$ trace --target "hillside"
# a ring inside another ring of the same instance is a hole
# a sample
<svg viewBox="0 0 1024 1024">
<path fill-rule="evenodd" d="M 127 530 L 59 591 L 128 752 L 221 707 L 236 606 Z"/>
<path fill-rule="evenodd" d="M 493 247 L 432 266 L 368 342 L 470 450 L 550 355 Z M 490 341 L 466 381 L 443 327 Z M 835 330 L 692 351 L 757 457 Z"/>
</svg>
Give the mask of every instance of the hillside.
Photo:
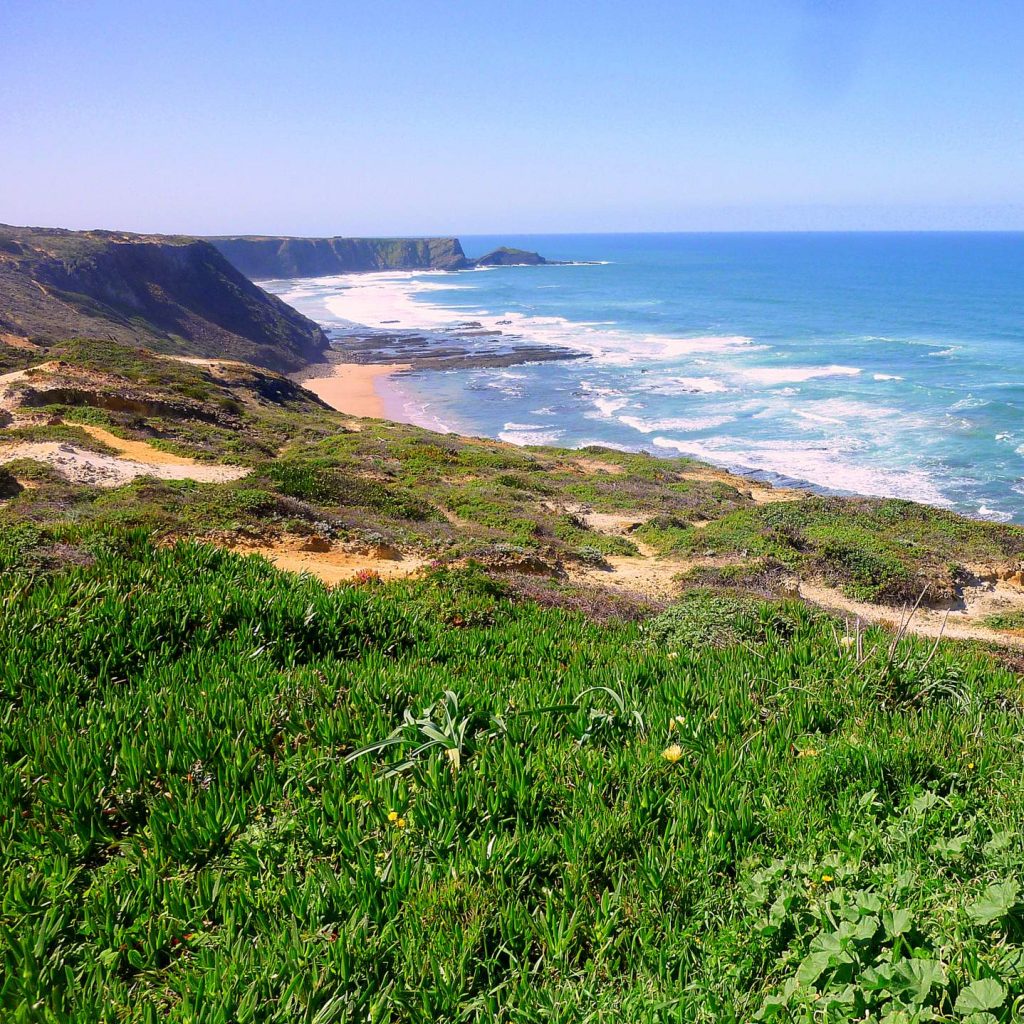
<svg viewBox="0 0 1024 1024">
<path fill-rule="evenodd" d="M 14 1021 L 479 1021 L 508 1020 L 751 1021 L 1011 1021 L 1024 990 L 1021 892 L 1024 749 L 1021 744 L 1024 532 L 901 501 L 827 498 L 768 487 L 694 462 L 600 449 L 525 448 L 337 414 L 283 375 L 227 359 L 181 358 L 111 342 L 60 341 L 30 366 L 0 376 L 0 697 L 6 710 L 0 746 L 0 1017 Z M 841 610 L 853 602 L 880 623 Z"/>
<path fill-rule="evenodd" d="M 540 265 L 548 261 L 536 253 L 504 246 L 476 259 L 467 258 L 457 238 L 349 238 L 345 237 L 305 238 L 262 236 L 218 236 L 207 239 L 238 269 L 252 279 L 330 276 L 343 273 L 394 270 L 459 270 L 482 266 Z"/>
<path fill-rule="evenodd" d="M 82 232 L 0 226 L 0 339 L 10 345 L 24 339 L 44 345 L 74 336 L 101 338 L 175 354 L 236 358 L 284 371 L 294 370 L 323 356 L 328 341 L 319 326 L 250 282 L 207 242 L 183 237 L 149 236 L 103 231 Z"/>
</svg>

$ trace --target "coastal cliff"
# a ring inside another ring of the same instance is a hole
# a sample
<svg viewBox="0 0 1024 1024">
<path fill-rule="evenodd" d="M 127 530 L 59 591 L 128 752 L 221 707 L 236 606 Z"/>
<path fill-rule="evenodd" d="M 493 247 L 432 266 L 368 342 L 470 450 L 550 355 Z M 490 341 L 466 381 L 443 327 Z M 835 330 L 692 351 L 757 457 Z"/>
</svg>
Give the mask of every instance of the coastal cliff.
<svg viewBox="0 0 1024 1024">
<path fill-rule="evenodd" d="M 322 330 L 312 321 L 252 283 L 210 243 L 189 237 L 0 226 L 0 334 L 45 344 L 76 336 L 100 338 L 127 344 L 139 344 L 169 354 L 241 359 L 277 370 L 291 371 L 322 357 L 329 344 Z"/>
<path fill-rule="evenodd" d="M 261 236 L 215 236 L 208 239 L 235 267 L 250 278 L 259 279 L 327 276 L 346 273 L 397 270 L 461 270 L 482 266 L 539 265 L 549 262 L 536 253 L 504 246 L 476 259 L 467 257 L 459 240 L 453 237 L 423 238 L 364 238 L 334 237 L 312 238 Z"/>
</svg>

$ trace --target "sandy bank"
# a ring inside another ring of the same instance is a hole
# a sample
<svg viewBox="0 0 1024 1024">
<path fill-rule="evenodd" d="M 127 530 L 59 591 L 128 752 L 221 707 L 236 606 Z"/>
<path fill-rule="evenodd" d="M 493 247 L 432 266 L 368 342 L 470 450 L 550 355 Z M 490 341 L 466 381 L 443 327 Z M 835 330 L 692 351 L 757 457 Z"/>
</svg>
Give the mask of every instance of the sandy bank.
<svg viewBox="0 0 1024 1024">
<path fill-rule="evenodd" d="M 150 449 L 150 454 L 140 450 L 146 446 L 139 442 L 124 442 L 116 446 L 122 450 L 130 450 L 121 445 L 139 445 L 137 458 L 127 458 L 95 452 L 66 443 L 48 441 L 44 442 L 22 442 L 0 446 L 0 465 L 23 458 L 46 463 L 54 467 L 63 477 L 74 483 L 98 487 L 119 487 L 139 477 L 148 476 L 168 480 L 190 480 L 219 483 L 239 479 L 249 473 L 249 468 L 216 464 L 206 464 Z"/>
<path fill-rule="evenodd" d="M 357 417 L 387 418 L 388 414 L 377 385 L 379 380 L 396 372 L 410 369 L 410 364 L 367 364 L 339 363 L 332 367 L 332 371 L 328 376 L 312 377 L 301 380 L 302 386 L 311 391 L 337 411 Z"/>
</svg>

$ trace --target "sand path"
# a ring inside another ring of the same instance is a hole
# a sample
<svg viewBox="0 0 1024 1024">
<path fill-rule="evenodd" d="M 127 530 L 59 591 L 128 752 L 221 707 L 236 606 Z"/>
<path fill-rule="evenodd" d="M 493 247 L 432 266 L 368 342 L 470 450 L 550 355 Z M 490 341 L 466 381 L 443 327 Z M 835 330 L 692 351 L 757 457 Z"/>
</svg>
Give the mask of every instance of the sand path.
<svg viewBox="0 0 1024 1024">
<path fill-rule="evenodd" d="M 907 631 L 922 636 L 981 641 L 1024 650 L 1024 634 L 991 629 L 981 624 L 991 614 L 1024 611 L 1024 590 L 1008 581 L 984 580 L 963 589 L 960 600 L 948 610 L 922 606 L 914 611 Z M 800 581 L 795 586 L 799 595 L 803 600 L 850 619 L 897 629 L 910 613 L 910 609 L 898 609 L 850 599 L 837 590 L 815 582 Z"/>
<path fill-rule="evenodd" d="M 605 535 L 626 537 L 637 546 L 640 556 L 607 556 L 607 568 L 570 566 L 569 576 L 576 581 L 663 599 L 678 596 L 685 586 L 678 578 L 692 568 L 728 565 L 731 559 L 721 557 L 663 558 L 630 532 L 652 516 L 651 512 L 599 513 L 582 511 L 578 508 L 568 509 L 583 518 L 591 530 Z M 1024 612 L 1024 587 L 1014 580 L 999 579 L 984 567 L 969 567 L 976 574 L 973 583 L 962 588 L 959 600 L 949 609 L 921 607 L 914 611 L 906 630 L 916 635 L 980 641 L 1024 650 L 1024 634 L 991 629 L 981 624 L 990 615 L 1012 612 Z M 788 588 L 805 601 L 849 619 L 899 629 L 911 611 L 849 599 L 840 591 L 817 582 L 793 579 Z"/>
<path fill-rule="evenodd" d="M 0 464 L 24 458 L 42 462 L 52 466 L 72 483 L 111 488 L 124 485 L 139 477 L 146 476 L 169 480 L 194 480 L 200 482 L 228 482 L 246 476 L 250 470 L 246 467 L 210 464 L 159 450 L 144 442 L 121 438 L 99 426 L 79 425 L 86 433 L 117 451 L 116 455 L 100 453 L 62 442 L 18 442 L 0 446 Z"/>
</svg>

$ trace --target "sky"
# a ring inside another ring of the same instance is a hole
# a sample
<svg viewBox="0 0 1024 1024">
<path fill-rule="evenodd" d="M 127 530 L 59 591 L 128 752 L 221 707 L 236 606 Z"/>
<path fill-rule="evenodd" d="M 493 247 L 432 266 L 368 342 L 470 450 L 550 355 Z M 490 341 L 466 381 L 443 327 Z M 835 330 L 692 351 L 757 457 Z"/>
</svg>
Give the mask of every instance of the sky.
<svg viewBox="0 0 1024 1024">
<path fill-rule="evenodd" d="M 409 234 L 721 230 L 1024 229 L 1024 3 L 1015 0 L 295 0 L 1 0 L 0 10 L 0 222 L 184 233 Z"/>
</svg>

